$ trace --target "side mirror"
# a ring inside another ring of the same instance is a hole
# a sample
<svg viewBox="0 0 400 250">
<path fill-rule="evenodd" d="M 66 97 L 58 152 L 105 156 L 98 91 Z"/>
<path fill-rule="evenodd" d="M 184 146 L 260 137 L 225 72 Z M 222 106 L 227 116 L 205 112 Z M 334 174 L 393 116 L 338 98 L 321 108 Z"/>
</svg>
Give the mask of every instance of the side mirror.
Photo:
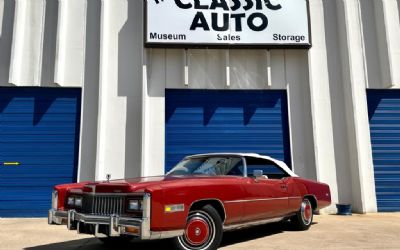
<svg viewBox="0 0 400 250">
<path fill-rule="evenodd" d="M 263 170 L 254 170 L 253 173 L 253 177 L 257 178 L 255 179 L 262 177 L 263 175 Z"/>
</svg>

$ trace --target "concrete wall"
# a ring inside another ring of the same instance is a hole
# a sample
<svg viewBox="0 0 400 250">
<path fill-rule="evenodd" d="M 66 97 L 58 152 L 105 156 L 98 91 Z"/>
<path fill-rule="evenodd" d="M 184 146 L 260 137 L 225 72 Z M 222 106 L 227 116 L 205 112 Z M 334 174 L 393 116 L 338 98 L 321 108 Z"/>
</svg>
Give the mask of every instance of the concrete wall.
<svg viewBox="0 0 400 250">
<path fill-rule="evenodd" d="M 145 49 L 143 43 L 143 1 L 133 0 L 0 0 L 0 86 L 75 87 L 83 87 L 79 169 L 79 180 L 104 179 L 107 173 L 114 178 L 162 174 L 164 170 L 164 136 L 165 88 L 223 89 L 286 89 L 288 94 L 292 161 L 293 169 L 300 175 L 329 183 L 332 191 L 334 202 L 351 202 L 357 212 L 376 212 L 375 191 L 367 109 L 366 89 L 400 88 L 400 35 L 399 0 L 310 0 L 310 10 L 313 47 L 309 50 L 283 50 Z M 334 206 L 326 211 L 334 213 Z"/>
</svg>

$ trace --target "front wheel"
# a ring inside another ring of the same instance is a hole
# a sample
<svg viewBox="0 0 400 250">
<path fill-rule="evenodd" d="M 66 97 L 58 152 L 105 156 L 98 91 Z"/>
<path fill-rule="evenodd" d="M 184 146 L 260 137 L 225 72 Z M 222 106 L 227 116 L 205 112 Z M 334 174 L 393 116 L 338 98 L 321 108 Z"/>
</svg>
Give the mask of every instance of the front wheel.
<svg viewBox="0 0 400 250">
<path fill-rule="evenodd" d="M 313 210 L 312 205 L 309 199 L 308 198 L 304 198 L 301 204 L 299 211 L 294 216 L 290 218 L 290 221 L 294 228 L 298 230 L 308 230 L 312 223 L 313 219 Z"/>
<path fill-rule="evenodd" d="M 221 242 L 223 233 L 222 221 L 218 213 L 212 205 L 207 205 L 198 210 L 190 211 L 187 221 L 185 230 L 183 235 L 178 237 L 174 239 L 175 246 L 181 250 L 212 250 L 217 249 Z"/>
</svg>

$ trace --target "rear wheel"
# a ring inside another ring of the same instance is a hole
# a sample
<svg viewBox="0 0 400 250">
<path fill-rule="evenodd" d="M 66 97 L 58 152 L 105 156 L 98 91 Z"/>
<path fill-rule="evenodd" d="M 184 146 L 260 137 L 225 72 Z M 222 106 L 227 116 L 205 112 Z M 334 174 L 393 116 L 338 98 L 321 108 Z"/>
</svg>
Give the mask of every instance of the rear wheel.
<svg viewBox="0 0 400 250">
<path fill-rule="evenodd" d="M 308 198 L 304 198 L 302 202 L 299 210 L 290 220 L 291 224 L 293 225 L 295 229 L 300 230 L 308 230 L 312 223 L 313 219 L 313 210 L 312 205 L 309 199 Z"/>
<path fill-rule="evenodd" d="M 198 210 L 190 211 L 187 221 L 185 230 L 183 235 L 178 237 L 173 240 L 177 248 L 181 250 L 212 250 L 217 249 L 221 242 L 223 233 L 222 221 L 218 213 L 212 205 L 207 205 Z"/>
</svg>

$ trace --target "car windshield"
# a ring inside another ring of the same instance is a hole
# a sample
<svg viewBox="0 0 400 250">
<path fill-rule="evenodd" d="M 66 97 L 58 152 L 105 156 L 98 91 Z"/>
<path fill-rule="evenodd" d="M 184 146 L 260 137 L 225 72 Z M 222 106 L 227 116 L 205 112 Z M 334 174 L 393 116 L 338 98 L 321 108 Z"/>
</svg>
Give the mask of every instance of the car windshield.
<svg viewBox="0 0 400 250">
<path fill-rule="evenodd" d="M 210 156 L 208 157 L 202 157 L 186 158 L 177 164 L 172 170 L 167 173 L 167 175 L 213 175 L 211 176 L 220 175 L 226 175 L 243 176 L 243 163 L 241 157 L 219 156 Z"/>
</svg>

